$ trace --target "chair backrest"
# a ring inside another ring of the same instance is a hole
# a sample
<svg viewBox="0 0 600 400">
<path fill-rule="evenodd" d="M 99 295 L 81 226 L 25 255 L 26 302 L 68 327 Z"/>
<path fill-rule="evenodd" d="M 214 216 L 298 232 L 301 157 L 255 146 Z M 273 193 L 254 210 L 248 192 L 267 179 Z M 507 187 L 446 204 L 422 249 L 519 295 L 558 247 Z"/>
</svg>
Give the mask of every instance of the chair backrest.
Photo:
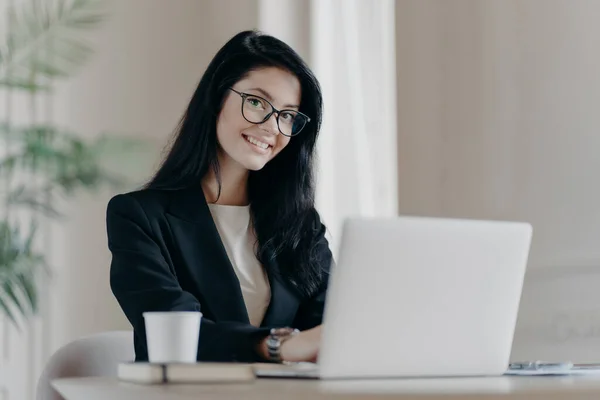
<svg viewBox="0 0 600 400">
<path fill-rule="evenodd" d="M 51 356 L 38 381 L 36 400 L 64 400 L 51 385 L 52 380 L 60 378 L 98 376 L 117 376 L 117 365 L 122 362 L 134 361 L 133 333 L 129 331 L 110 331 L 81 338 L 67 344 L 58 350 Z"/>
</svg>

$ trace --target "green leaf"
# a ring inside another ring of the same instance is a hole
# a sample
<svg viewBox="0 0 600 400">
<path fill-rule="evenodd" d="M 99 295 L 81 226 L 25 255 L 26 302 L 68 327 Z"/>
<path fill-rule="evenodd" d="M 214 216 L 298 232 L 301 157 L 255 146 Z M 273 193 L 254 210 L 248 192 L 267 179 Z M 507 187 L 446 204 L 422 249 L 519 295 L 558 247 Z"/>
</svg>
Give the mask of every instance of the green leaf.
<svg viewBox="0 0 600 400">
<path fill-rule="evenodd" d="M 78 16 L 74 15 L 70 18 L 65 20 L 65 25 L 68 27 L 78 29 L 90 29 L 94 28 L 98 26 L 103 22 L 106 17 L 106 15 L 102 13 L 92 14 Z"/>
<path fill-rule="evenodd" d="M 10 206 L 21 206 L 40 213 L 48 217 L 56 219 L 63 217 L 61 213 L 52 206 L 51 196 L 52 188 L 50 187 L 43 187 L 38 189 L 32 188 L 28 188 L 24 185 L 21 185 L 9 193 L 6 199 L 6 204 Z M 48 197 L 50 197 L 50 201 L 47 201 Z"/>
<path fill-rule="evenodd" d="M 122 171 L 130 172 L 137 162 L 134 151 L 146 149 L 147 142 L 129 137 L 104 134 L 91 141 L 82 139 L 70 131 L 44 124 L 24 126 L 0 124 L 0 135 L 6 136 L 11 145 L 9 153 L 0 160 L 0 179 L 6 176 L 9 180 L 15 171 L 27 177 L 33 177 L 9 188 L 4 195 L 0 192 L 0 198 L 5 197 L 5 205 L 11 209 L 18 207 L 32 211 L 36 215 L 43 215 L 54 219 L 64 217 L 55 206 L 56 196 L 72 196 L 79 190 L 94 191 L 104 186 L 122 189 L 128 182 Z M 9 231 L 5 236 L 7 241 L 0 234 L 0 243 L 11 244 L 0 252 L 0 271 L 2 265 L 24 266 L 35 263 L 39 269 L 42 265 L 37 256 L 20 238 L 22 233 Z M 32 300 L 25 291 L 22 297 Z M 132 166 L 124 166 L 123 162 L 130 162 Z M 10 275 L 10 279 L 14 281 L 16 275 Z M 24 287 L 20 290 L 28 290 Z"/>
<path fill-rule="evenodd" d="M 35 314 L 38 310 L 38 301 L 37 290 L 35 284 L 35 277 L 29 271 L 29 273 L 17 275 L 16 280 L 19 287 L 22 292 L 26 297 L 31 308 L 31 312 Z"/>
<path fill-rule="evenodd" d="M 12 309 L 11 305 L 4 300 L 0 294 L 0 311 L 2 311 L 17 328 L 20 328 L 17 321 Z"/>
<path fill-rule="evenodd" d="M 41 75 L 45 76 L 49 78 L 61 78 L 69 76 L 73 72 L 70 71 L 58 62 L 50 62 L 45 60 L 35 59 L 30 60 L 29 68 L 31 68 L 33 75 Z"/>
<path fill-rule="evenodd" d="M 0 174 L 4 174 L 7 175 L 11 173 L 14 169 L 16 165 L 19 160 L 19 156 L 8 156 L 1 160 L 0 161 Z"/>
<path fill-rule="evenodd" d="M 112 137 L 104 134 L 94 141 L 87 142 L 68 132 L 58 130 L 52 126 L 37 125 L 28 127 L 9 127 L 12 142 L 17 140 L 19 150 L 0 161 L 0 172 L 4 169 L 13 169 L 17 166 L 22 169 L 44 177 L 49 184 L 62 188 L 66 193 L 70 193 L 79 188 L 93 189 L 101 185 L 122 186 L 126 183 L 125 179 L 114 172 L 108 169 L 124 157 L 115 157 L 115 153 L 125 154 L 137 147 L 141 147 L 142 141 L 130 138 Z"/>
<path fill-rule="evenodd" d="M 14 226 L 7 220 L 0 220 L 0 309 L 16 324 L 15 312 L 26 318 L 36 312 L 38 305 L 38 298 L 35 277 L 47 267 L 43 256 L 33 251 L 33 243 L 36 230 L 33 222 L 27 236 L 22 233 L 18 225 Z"/>
<path fill-rule="evenodd" d="M 28 253 L 30 253 L 32 249 L 33 245 L 33 240 L 34 240 L 38 225 L 36 221 L 32 220 L 30 223 L 29 234 L 27 238 L 25 239 L 23 247 L 24 251 Z"/>
<path fill-rule="evenodd" d="M 17 78 L 7 77 L 7 78 L 0 80 L 0 87 L 11 89 L 19 89 L 28 92 L 47 92 L 51 90 L 51 87 L 48 85 L 41 84 Z"/>
<path fill-rule="evenodd" d="M 57 78 L 69 76 L 84 64 L 92 52 L 91 47 L 80 39 L 85 32 L 97 27 L 106 19 L 107 15 L 104 9 L 104 2 L 100 0 L 72 1 L 57 0 L 51 3 L 36 1 L 20 3 L 19 7 L 9 8 L 8 16 L 10 29 L 7 33 L 5 46 L 0 45 L 3 50 L 0 59 L 0 80 L 6 81 L 9 77 L 21 80 L 28 78 L 42 76 L 50 78 Z"/>
<path fill-rule="evenodd" d="M 22 300 L 17 296 L 15 289 L 15 284 L 14 280 L 9 278 L 3 281 L 0 287 L 3 293 L 0 293 L 0 295 L 5 294 L 7 297 L 22 315 L 29 315 L 28 310 L 26 309 L 24 304 L 22 304 Z"/>
</svg>

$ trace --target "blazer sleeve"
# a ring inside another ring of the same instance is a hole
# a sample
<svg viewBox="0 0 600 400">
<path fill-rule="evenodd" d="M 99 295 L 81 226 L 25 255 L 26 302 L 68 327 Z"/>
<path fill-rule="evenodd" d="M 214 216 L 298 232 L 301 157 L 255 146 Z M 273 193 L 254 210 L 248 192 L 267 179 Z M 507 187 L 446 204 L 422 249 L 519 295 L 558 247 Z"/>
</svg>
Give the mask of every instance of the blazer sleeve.
<svg viewBox="0 0 600 400">
<path fill-rule="evenodd" d="M 324 224 L 320 223 L 316 237 L 316 254 L 323 272 L 321 284 L 312 296 L 302 302 L 295 317 L 294 326 L 300 330 L 307 330 L 322 324 L 324 308 L 327 291 L 330 272 L 332 267 L 335 263 L 327 240 L 325 236 L 326 228 Z"/>
<path fill-rule="evenodd" d="M 126 316 L 130 322 L 141 345 L 146 346 L 145 326 L 142 313 L 148 311 L 202 311 L 201 304 L 192 294 L 183 290 L 179 284 L 174 271 L 168 264 L 157 242 L 148 218 L 143 208 L 132 195 L 118 195 L 109 202 L 107 209 L 107 224 L 108 246 L 112 254 L 112 260 L 110 270 L 110 281 L 111 289 Z M 197 359 L 203 361 L 228 361 L 253 362 L 262 360 L 255 350 L 256 343 L 270 332 L 267 328 L 258 328 L 248 324 L 233 322 L 215 322 L 203 317 L 201 324 Z"/>
</svg>

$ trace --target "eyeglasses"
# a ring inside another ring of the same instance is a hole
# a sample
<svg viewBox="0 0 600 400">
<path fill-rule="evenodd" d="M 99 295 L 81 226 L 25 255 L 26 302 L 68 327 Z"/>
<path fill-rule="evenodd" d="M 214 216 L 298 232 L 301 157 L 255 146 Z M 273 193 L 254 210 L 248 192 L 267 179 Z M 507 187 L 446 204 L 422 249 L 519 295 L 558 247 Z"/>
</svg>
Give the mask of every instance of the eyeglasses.
<svg viewBox="0 0 600 400">
<path fill-rule="evenodd" d="M 298 135 L 310 120 L 308 116 L 296 110 L 278 110 L 267 100 L 259 96 L 246 93 L 240 92 L 232 88 L 228 88 L 242 97 L 242 105 L 241 109 L 242 115 L 248 122 L 255 124 L 260 124 L 266 122 L 275 112 L 279 131 L 284 135 L 289 137 Z"/>
</svg>

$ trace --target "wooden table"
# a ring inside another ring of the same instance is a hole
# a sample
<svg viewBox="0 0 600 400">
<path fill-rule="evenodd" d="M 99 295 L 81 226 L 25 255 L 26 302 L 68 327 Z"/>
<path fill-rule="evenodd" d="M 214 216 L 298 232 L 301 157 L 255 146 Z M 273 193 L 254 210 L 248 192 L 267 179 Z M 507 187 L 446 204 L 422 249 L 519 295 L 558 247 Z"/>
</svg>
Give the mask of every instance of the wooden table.
<svg viewBox="0 0 600 400">
<path fill-rule="evenodd" d="M 496 399 L 600 400 L 600 374 L 582 376 L 538 377 L 498 377 L 419 379 L 332 381 L 278 379 L 259 379 L 252 383 L 180 385 L 142 385 L 120 382 L 115 378 L 73 378 L 53 380 L 53 386 L 68 400 L 200 400 L 246 399 L 251 400 L 282 399 L 291 400 L 364 399 L 417 399 L 421 400 Z"/>
</svg>

